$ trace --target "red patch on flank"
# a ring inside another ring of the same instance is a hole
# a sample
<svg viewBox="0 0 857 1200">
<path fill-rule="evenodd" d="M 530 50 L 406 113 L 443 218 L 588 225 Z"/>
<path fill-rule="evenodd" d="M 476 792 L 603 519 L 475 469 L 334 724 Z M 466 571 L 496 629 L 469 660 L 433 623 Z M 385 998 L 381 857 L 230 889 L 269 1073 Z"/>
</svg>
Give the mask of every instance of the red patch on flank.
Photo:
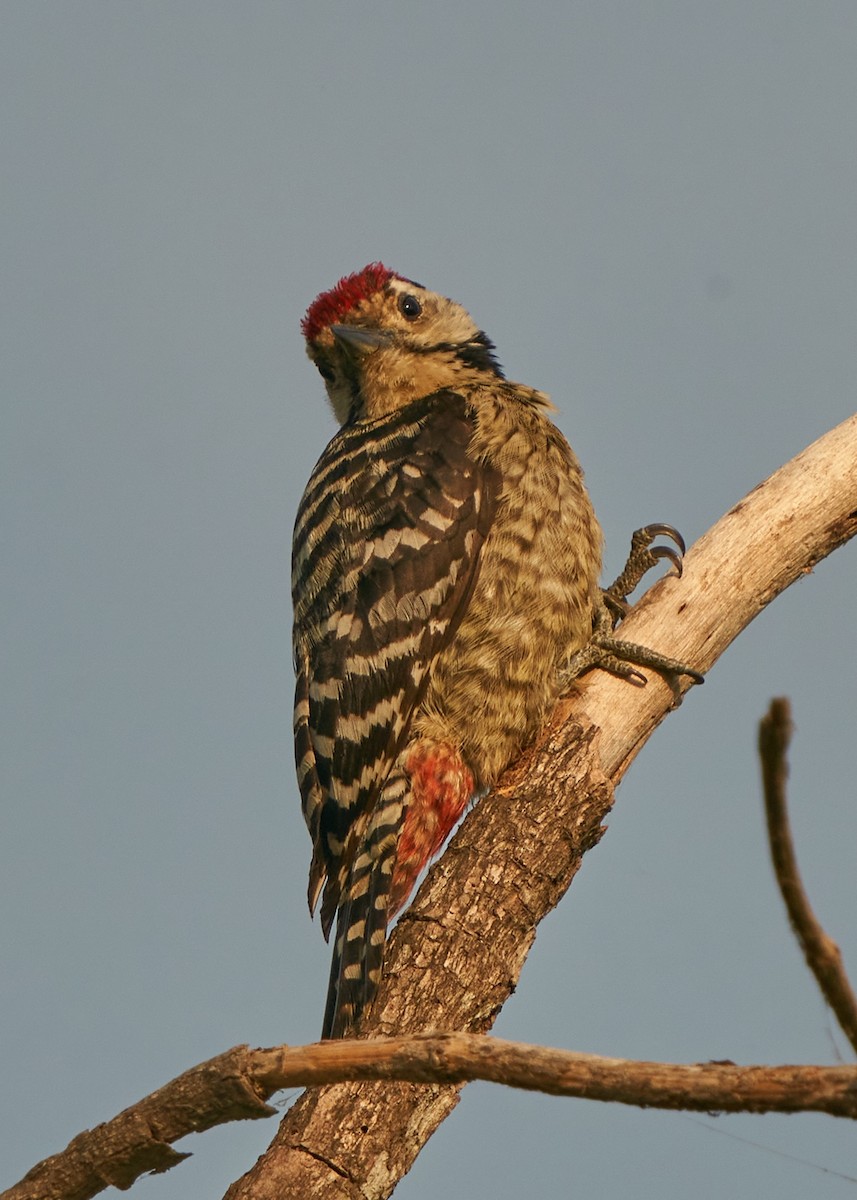
<svg viewBox="0 0 857 1200">
<path fill-rule="evenodd" d="M 451 745 L 425 740 L 417 740 L 405 763 L 405 768 L 411 779 L 411 796 L 398 844 L 392 880 L 389 916 L 394 916 L 406 902 L 421 870 L 440 849 L 474 793 L 474 779 L 459 753 Z"/>
<path fill-rule="evenodd" d="M 332 324 L 341 322 L 356 305 L 380 291 L 395 274 L 378 261 L 368 265 L 360 271 L 344 277 L 330 290 L 322 293 L 311 304 L 301 323 L 301 329 L 306 339 L 311 342 L 326 328 Z"/>
</svg>

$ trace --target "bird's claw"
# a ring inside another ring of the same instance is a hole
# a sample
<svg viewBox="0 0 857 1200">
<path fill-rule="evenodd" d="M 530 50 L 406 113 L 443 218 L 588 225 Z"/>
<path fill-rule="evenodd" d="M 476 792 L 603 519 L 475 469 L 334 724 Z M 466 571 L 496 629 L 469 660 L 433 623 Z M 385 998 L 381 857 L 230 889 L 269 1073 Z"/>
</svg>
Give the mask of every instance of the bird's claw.
<svg viewBox="0 0 857 1200">
<path fill-rule="evenodd" d="M 686 551 L 686 544 L 680 532 L 674 527 L 666 523 L 652 523 L 636 531 L 632 537 L 632 545 L 635 538 L 646 538 L 646 545 L 650 545 L 655 538 L 660 536 L 667 537 L 674 541 L 678 547 L 682 556 Z"/>
<path fill-rule="evenodd" d="M 572 656 L 561 672 L 561 684 L 563 691 L 578 677 L 593 668 L 598 668 L 621 678 L 637 687 L 647 686 L 647 677 L 637 668 L 643 666 L 661 675 L 672 690 L 676 706 L 682 701 L 679 679 L 683 675 L 689 677 L 692 683 L 699 684 L 705 682 L 702 674 L 684 663 L 643 646 L 616 638 L 609 627 L 604 632 L 594 631 L 591 641 L 581 650 Z"/>
<path fill-rule="evenodd" d="M 564 687 L 585 672 L 596 667 L 621 677 L 635 686 L 646 686 L 647 679 L 637 667 L 646 667 L 661 674 L 672 689 L 677 703 L 681 700 L 679 677 L 686 674 L 693 683 L 703 683 L 703 675 L 683 663 L 637 644 L 615 637 L 615 628 L 631 609 L 628 598 L 648 571 L 663 560 L 669 561 L 681 577 L 686 546 L 681 534 L 672 526 L 662 523 L 653 523 L 635 531 L 632 537 L 630 554 L 624 569 L 610 587 L 602 590 L 602 601 L 593 612 L 593 630 L 590 642 L 570 658 L 561 673 L 561 680 Z M 651 545 L 659 537 L 669 538 L 677 548 Z"/>
<path fill-rule="evenodd" d="M 682 554 L 671 547 L 663 546 L 658 546 L 649 550 L 649 555 L 657 561 L 665 559 L 669 561 L 675 566 L 678 577 L 681 577 L 683 573 L 683 561 Z"/>
<path fill-rule="evenodd" d="M 677 575 L 681 577 L 683 570 L 683 556 L 686 550 L 685 542 L 678 530 L 666 523 L 653 523 L 636 530 L 632 536 L 629 557 L 622 571 L 609 587 L 603 590 L 604 600 L 614 617 L 613 627 L 629 612 L 628 598 L 648 571 L 662 561 L 667 560 L 675 567 Z M 657 537 L 667 537 L 676 544 L 677 550 L 670 546 L 652 546 Z"/>
</svg>

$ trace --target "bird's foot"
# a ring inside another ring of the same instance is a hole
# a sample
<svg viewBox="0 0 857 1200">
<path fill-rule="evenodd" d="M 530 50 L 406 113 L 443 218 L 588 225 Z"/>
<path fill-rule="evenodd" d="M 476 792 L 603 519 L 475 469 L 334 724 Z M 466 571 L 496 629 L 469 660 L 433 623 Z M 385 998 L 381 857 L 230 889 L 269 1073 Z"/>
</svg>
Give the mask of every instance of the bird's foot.
<svg viewBox="0 0 857 1200">
<path fill-rule="evenodd" d="M 601 599 L 593 615 L 593 633 L 588 644 L 571 656 L 560 672 L 563 689 L 585 672 L 596 667 L 616 675 L 637 686 L 646 686 L 647 678 L 637 667 L 646 667 L 662 675 L 673 691 L 676 703 L 680 703 L 679 678 L 683 675 L 689 676 L 692 682 L 701 684 L 704 680 L 702 674 L 685 664 L 651 649 L 615 636 L 616 627 L 631 609 L 627 599 L 650 569 L 665 559 L 672 563 L 680 577 L 685 546 L 682 536 L 672 526 L 658 523 L 643 527 L 633 534 L 630 554 L 622 572 L 610 586 L 602 591 Z M 659 535 L 670 538 L 678 548 L 651 545 Z"/>
<path fill-rule="evenodd" d="M 628 598 L 648 571 L 664 560 L 671 562 L 676 569 L 677 575 L 681 578 L 683 558 L 686 548 L 682 535 L 672 526 L 662 523 L 654 523 L 636 530 L 632 536 L 630 553 L 621 573 L 608 588 L 603 589 L 604 601 L 612 615 L 613 629 L 630 609 Z M 662 536 L 668 538 L 674 542 L 678 550 L 670 546 L 653 546 L 655 539 Z"/>
</svg>

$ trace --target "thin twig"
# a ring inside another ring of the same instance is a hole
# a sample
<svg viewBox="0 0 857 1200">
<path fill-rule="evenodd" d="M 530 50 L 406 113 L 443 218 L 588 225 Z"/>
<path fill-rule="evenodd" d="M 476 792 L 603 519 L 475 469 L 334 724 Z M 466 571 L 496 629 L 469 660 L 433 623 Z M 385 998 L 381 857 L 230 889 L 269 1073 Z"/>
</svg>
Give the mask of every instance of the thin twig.
<svg viewBox="0 0 857 1200">
<path fill-rule="evenodd" d="M 792 731 L 791 710 L 788 698 L 774 698 L 759 725 L 759 747 L 769 843 L 776 879 L 786 906 L 789 921 L 807 962 L 824 996 L 853 1048 L 857 1053 L 857 1001 L 844 967 L 838 945 L 827 935 L 815 916 L 803 886 L 796 860 L 787 809 L 786 782 L 788 775 L 787 753 Z"/>
</svg>

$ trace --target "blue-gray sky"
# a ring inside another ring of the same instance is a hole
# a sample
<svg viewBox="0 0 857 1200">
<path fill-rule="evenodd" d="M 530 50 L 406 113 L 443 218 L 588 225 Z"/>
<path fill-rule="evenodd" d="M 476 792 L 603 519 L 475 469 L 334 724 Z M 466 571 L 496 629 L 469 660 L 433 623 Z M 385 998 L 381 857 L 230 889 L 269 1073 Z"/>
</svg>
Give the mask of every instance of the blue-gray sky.
<svg viewBox="0 0 857 1200">
<path fill-rule="evenodd" d="M 320 1028 L 329 953 L 304 906 L 309 843 L 300 815 L 290 746 L 289 543 L 299 492 L 334 426 L 300 341 L 299 318 L 316 293 L 374 258 L 464 303 L 496 342 L 509 376 L 550 392 L 582 463 L 607 537 L 607 575 L 620 567 L 634 526 L 668 519 L 692 541 L 763 477 L 854 410 L 857 390 L 857 9 L 851 0 L 496 3 L 41 3 L 7 0 L 0 14 L 2 381 L 2 839 L 0 843 L 0 1185 L 184 1069 L 232 1045 L 313 1041 Z M 792 696 L 797 727 L 790 782 L 800 862 L 817 909 L 857 975 L 854 546 L 823 563 L 755 622 L 654 738 L 621 787 L 608 834 L 541 933 L 498 1034 L 613 1056 L 754 1062 L 849 1060 L 789 935 L 767 861 L 754 748 L 756 722 L 773 694 Z M 857 1178 L 853 1128 L 823 1116 L 719 1118 L 713 1132 L 684 1117 L 512 1093 L 473 1085 L 397 1191 L 400 1196 L 638 1195 L 670 1200 L 757 1195 L 839 1197 L 841 1180 L 720 1135 L 722 1130 Z M 152 1200 L 219 1195 L 268 1143 L 274 1123 L 253 1123 L 185 1140 L 193 1159 L 137 1188 Z"/>
</svg>

